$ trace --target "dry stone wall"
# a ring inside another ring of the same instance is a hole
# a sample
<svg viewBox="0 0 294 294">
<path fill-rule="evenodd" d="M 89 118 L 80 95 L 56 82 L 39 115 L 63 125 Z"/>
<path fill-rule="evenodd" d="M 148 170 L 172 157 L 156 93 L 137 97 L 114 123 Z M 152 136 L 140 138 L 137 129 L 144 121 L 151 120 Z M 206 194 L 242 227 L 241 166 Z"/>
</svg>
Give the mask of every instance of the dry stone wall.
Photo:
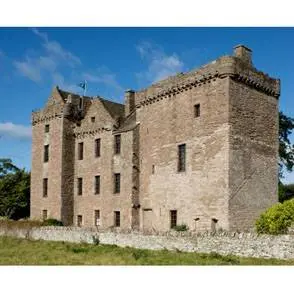
<svg viewBox="0 0 294 294">
<path fill-rule="evenodd" d="M 251 233 L 218 232 L 214 234 L 208 233 L 203 233 L 195 235 L 186 232 L 178 233 L 168 233 L 160 235 L 145 235 L 135 232 L 129 233 L 107 232 L 99 232 L 95 229 L 91 229 L 72 227 L 45 227 L 29 229 L 22 229 L 8 230 L 2 227 L 0 230 L 0 236 L 11 236 L 21 238 L 26 238 L 36 240 L 61 241 L 79 243 L 87 243 L 91 244 L 99 242 L 99 244 L 110 244 L 122 247 L 126 246 L 143 249 L 160 250 L 160 249 L 175 250 L 186 252 L 195 252 L 208 253 L 215 252 L 224 255 L 234 255 L 248 257 L 274 258 L 283 259 L 294 259 L 294 235 L 280 235 L 276 236 L 266 235 L 259 235 Z"/>
</svg>

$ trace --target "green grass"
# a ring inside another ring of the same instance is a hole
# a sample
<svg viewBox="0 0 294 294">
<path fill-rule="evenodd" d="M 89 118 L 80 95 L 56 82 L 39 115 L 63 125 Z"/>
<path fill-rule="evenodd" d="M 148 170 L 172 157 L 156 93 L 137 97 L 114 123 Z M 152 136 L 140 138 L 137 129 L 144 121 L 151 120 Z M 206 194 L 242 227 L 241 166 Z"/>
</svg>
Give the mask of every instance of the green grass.
<svg viewBox="0 0 294 294">
<path fill-rule="evenodd" d="M 0 264 L 3 265 L 294 265 L 294 260 L 263 259 L 251 258 L 242 258 L 234 256 L 222 256 L 216 253 L 209 254 L 189 253 L 179 252 L 164 250 L 157 251 L 136 249 L 128 247 L 122 248 L 111 245 L 101 245 L 79 244 L 60 242 L 36 241 L 6 237 L 0 237 Z"/>
</svg>

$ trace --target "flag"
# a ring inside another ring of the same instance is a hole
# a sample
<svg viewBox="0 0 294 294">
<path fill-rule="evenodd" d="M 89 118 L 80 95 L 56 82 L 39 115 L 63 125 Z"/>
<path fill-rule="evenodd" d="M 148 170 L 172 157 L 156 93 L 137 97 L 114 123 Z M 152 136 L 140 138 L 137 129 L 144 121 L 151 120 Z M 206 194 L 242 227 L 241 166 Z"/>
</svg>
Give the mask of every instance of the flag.
<svg viewBox="0 0 294 294">
<path fill-rule="evenodd" d="M 86 80 L 84 81 L 79 83 L 78 86 L 82 88 L 84 90 L 86 90 L 87 84 Z"/>
</svg>

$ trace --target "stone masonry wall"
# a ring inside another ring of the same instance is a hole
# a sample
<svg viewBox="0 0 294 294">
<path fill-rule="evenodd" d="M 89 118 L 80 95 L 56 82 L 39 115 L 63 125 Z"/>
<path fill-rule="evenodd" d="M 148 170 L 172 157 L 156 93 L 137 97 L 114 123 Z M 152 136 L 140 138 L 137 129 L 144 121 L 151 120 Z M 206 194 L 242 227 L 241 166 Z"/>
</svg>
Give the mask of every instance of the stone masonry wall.
<svg viewBox="0 0 294 294">
<path fill-rule="evenodd" d="M 162 99 L 154 103 L 141 106 L 138 110 L 138 120 L 140 124 L 140 156 L 141 160 L 140 177 L 140 202 L 142 207 L 141 228 L 145 231 L 168 231 L 170 227 L 170 210 L 177 210 L 178 225 L 185 224 L 192 230 L 209 230 L 212 225 L 212 219 L 218 219 L 218 226 L 224 229 L 228 229 L 228 178 L 229 128 L 228 122 L 229 118 L 229 78 L 213 79 L 201 85 Z M 178 148 L 179 144 L 186 144 L 186 170 L 178 173 Z M 195 104 L 200 104 L 200 116 L 195 118 L 194 109 Z"/>
<path fill-rule="evenodd" d="M 0 236 L 11 236 L 21 238 L 26 238 L 35 240 L 62 241 L 78 243 L 87 243 L 94 244 L 98 239 L 100 244 L 110 244 L 125 247 L 127 246 L 136 248 L 158 250 L 162 249 L 175 250 L 179 250 L 185 252 L 191 252 L 208 253 L 215 252 L 224 255 L 233 255 L 247 257 L 275 258 L 282 259 L 294 259 L 294 235 L 281 235 L 277 236 L 263 235 L 257 235 L 253 233 L 249 233 L 219 232 L 214 234 L 204 233 L 192 236 L 187 236 L 186 232 L 183 233 L 159 235 L 145 235 L 138 233 L 99 232 L 95 229 L 91 229 L 67 227 L 47 227 L 35 228 L 28 230 L 21 229 L 9 231 L 2 227 L 0 229 Z"/>
<path fill-rule="evenodd" d="M 254 223 L 260 214 L 278 201 L 278 161 L 278 100 L 274 97 L 267 95 L 238 82 L 230 79 L 230 142 L 229 165 L 229 183 L 230 189 L 229 210 L 230 230 L 241 230 L 245 228 L 254 226 Z"/>
<path fill-rule="evenodd" d="M 75 143 L 75 154 L 74 196 L 74 225 L 77 225 L 77 216 L 81 215 L 83 220 L 82 226 L 88 227 L 95 226 L 95 210 L 100 210 L 100 227 L 107 228 L 114 226 L 114 211 L 120 211 L 121 225 L 121 229 L 130 229 L 132 224 L 131 216 L 132 214 L 132 147 L 133 137 L 132 132 L 126 132 L 121 134 L 121 154 L 114 154 L 114 135 L 111 130 L 115 122 L 104 108 L 100 101 L 96 101 L 88 110 L 86 116 L 81 123 L 81 126 L 76 128 L 75 132 L 76 136 Z M 121 173 L 121 189 L 120 193 L 114 193 L 114 173 Z M 95 157 L 95 139 L 100 138 L 101 142 L 100 157 Z M 77 180 L 80 176 L 83 180 L 83 191 L 82 195 L 77 195 Z M 95 195 L 94 190 L 95 176 L 100 176 L 100 193 Z M 84 146 L 83 159 L 78 161 L 78 143 L 83 142 Z M 95 122 L 90 121 L 92 117 L 95 117 Z M 91 130 L 100 130 L 92 133 Z M 82 129 L 86 132 L 81 134 Z"/>
</svg>

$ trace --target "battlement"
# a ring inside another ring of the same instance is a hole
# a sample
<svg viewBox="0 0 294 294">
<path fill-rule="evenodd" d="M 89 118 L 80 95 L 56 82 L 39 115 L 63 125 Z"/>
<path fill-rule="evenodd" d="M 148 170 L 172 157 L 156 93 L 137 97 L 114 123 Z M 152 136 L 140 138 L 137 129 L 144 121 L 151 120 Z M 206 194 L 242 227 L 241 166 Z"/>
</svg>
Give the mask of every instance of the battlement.
<svg viewBox="0 0 294 294">
<path fill-rule="evenodd" d="M 252 51 L 248 48 L 242 45 L 235 46 L 235 56 L 225 56 L 221 57 L 216 60 L 193 71 L 185 73 L 181 73 L 158 82 L 145 89 L 135 92 L 135 101 L 136 107 L 138 107 L 152 103 L 162 99 L 166 97 L 170 97 L 184 91 L 186 91 L 194 87 L 199 87 L 216 79 L 229 77 L 252 88 L 277 98 L 280 96 L 280 80 L 271 77 L 253 67 L 251 57 Z"/>
</svg>

